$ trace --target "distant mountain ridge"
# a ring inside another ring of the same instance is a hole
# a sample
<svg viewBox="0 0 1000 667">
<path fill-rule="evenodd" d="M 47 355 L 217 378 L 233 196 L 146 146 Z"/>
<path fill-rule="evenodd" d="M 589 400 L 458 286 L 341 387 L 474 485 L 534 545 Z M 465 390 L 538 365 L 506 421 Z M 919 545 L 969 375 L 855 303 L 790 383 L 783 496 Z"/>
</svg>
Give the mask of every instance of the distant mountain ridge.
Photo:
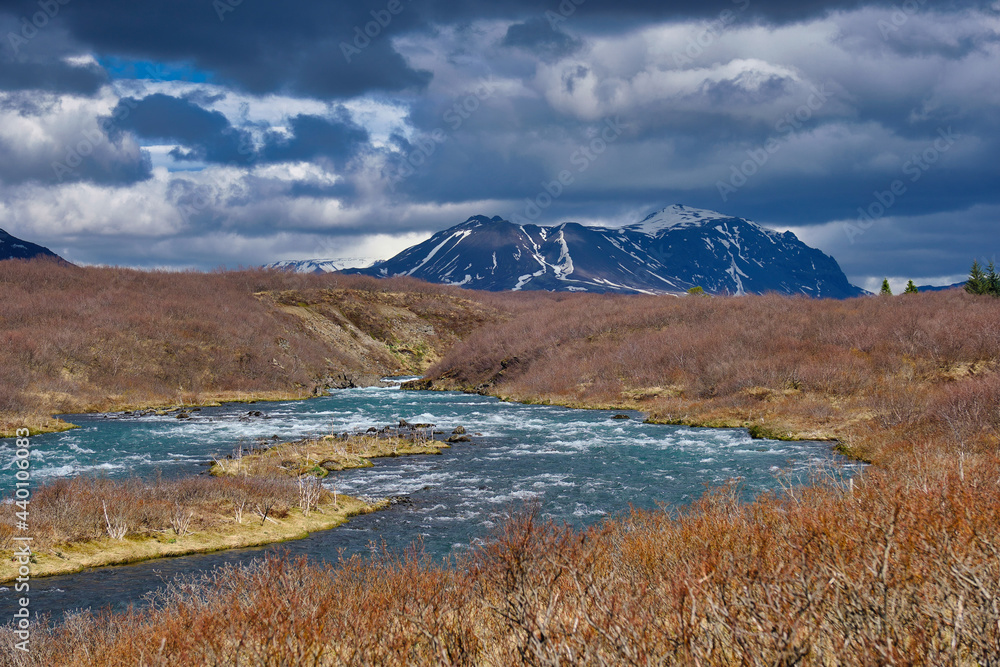
<svg viewBox="0 0 1000 667">
<path fill-rule="evenodd" d="M 940 286 L 926 285 L 918 286 L 918 292 L 939 291 L 943 291 L 958 288 L 964 288 L 967 282 L 963 281 L 963 282 Z"/>
<path fill-rule="evenodd" d="M 30 259 L 38 257 L 47 257 L 65 262 L 65 260 L 47 248 L 18 238 L 11 235 L 4 230 L 0 228 L 0 261 L 10 259 Z"/>
<path fill-rule="evenodd" d="M 412 276 L 426 281 L 492 291 L 521 290 L 678 294 L 698 285 L 712 294 L 781 293 L 837 298 L 857 296 L 868 293 L 850 283 L 833 258 L 801 242 L 793 233 L 768 230 L 748 220 L 684 206 L 673 206 L 654 212 L 637 223 L 618 228 L 585 226 L 571 221 L 554 226 L 518 225 L 499 217 L 474 216 L 467 221 L 436 234 L 432 238 L 370 268 L 346 271 L 376 276 Z"/>
<path fill-rule="evenodd" d="M 327 259 L 284 260 L 267 264 L 262 268 L 269 269 L 292 271 L 298 273 L 328 273 L 357 268 L 367 268 L 377 263 L 375 258 L 333 258 Z"/>
</svg>

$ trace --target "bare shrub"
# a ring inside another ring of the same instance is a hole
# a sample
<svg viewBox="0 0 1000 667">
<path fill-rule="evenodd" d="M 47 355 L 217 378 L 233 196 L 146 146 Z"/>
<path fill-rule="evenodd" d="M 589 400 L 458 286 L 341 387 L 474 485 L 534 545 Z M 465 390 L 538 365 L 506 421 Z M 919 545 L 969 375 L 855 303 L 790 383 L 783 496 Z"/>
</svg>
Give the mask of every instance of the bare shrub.
<svg viewBox="0 0 1000 667">
<path fill-rule="evenodd" d="M 310 512 L 318 506 L 323 490 L 321 479 L 311 476 L 301 476 L 297 479 L 299 495 L 299 506 L 304 515 L 308 516 Z"/>
<path fill-rule="evenodd" d="M 979 460 L 963 481 L 950 473 L 926 491 L 883 471 L 872 471 L 847 484 L 840 479 L 744 504 L 733 486 L 714 490 L 683 511 L 640 512 L 579 532 L 541 519 L 536 507 L 513 513 L 483 544 L 445 568 L 416 553 L 347 559 L 336 566 L 317 566 L 275 555 L 244 567 L 226 567 L 205 577 L 178 581 L 158 596 L 153 609 L 112 616 L 85 614 L 62 624 L 36 627 L 30 664 L 237 664 L 449 664 L 522 665 L 571 664 L 658 664 L 827 665 L 832 655 L 841 664 L 993 664 L 1000 648 L 1000 545 L 993 533 L 1000 516 L 999 464 L 995 458 Z"/>
<path fill-rule="evenodd" d="M 965 443 L 971 439 L 987 438 L 995 442 L 1000 435 L 1000 373 L 991 373 L 985 376 L 972 377 L 958 381 L 944 388 L 935 398 L 931 407 L 932 414 L 947 426 L 948 430 L 958 442 Z"/>
<path fill-rule="evenodd" d="M 194 511 L 189 511 L 182 507 L 179 503 L 175 503 L 174 510 L 171 517 L 170 522 L 171 527 L 177 536 L 182 536 L 189 532 L 189 528 L 194 515 Z"/>
<path fill-rule="evenodd" d="M 113 539 L 122 540 L 128 531 L 128 525 L 116 517 L 116 521 L 114 523 L 109 517 L 106 502 L 102 501 L 103 511 L 106 527 L 107 535 Z"/>
</svg>

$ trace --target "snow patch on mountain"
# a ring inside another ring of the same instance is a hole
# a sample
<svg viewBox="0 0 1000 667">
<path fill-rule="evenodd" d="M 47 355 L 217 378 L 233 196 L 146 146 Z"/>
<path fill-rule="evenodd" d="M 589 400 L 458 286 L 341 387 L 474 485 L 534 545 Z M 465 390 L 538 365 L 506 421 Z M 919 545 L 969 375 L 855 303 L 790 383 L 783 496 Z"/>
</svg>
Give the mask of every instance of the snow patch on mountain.
<svg viewBox="0 0 1000 667">
<path fill-rule="evenodd" d="M 707 222 L 727 218 L 725 215 L 712 211 L 679 205 L 674 205 L 652 213 L 638 223 L 626 226 L 624 229 L 656 237 L 668 230 L 686 227 L 698 226 Z"/>
</svg>

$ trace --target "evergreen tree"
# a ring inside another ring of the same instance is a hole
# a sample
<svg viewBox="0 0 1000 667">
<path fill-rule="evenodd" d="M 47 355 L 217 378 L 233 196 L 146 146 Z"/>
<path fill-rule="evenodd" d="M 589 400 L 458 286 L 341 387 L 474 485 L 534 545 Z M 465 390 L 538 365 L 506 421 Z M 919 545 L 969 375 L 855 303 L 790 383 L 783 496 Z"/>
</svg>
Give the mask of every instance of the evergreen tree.
<svg viewBox="0 0 1000 667">
<path fill-rule="evenodd" d="M 995 297 L 1000 297 L 1000 275 L 998 275 L 994 262 L 990 261 L 988 265 L 985 280 L 986 285 L 985 292 Z"/>
<path fill-rule="evenodd" d="M 884 278 L 880 292 L 881 295 L 892 295 L 892 293 L 888 280 Z"/>
<path fill-rule="evenodd" d="M 971 294 L 985 294 L 988 286 L 986 282 L 987 279 L 982 270 L 978 262 L 974 259 L 970 272 L 970 276 L 964 289 Z"/>
<path fill-rule="evenodd" d="M 917 287 L 912 280 L 909 280 L 904 291 L 904 294 L 915 294 L 919 291 Z"/>
</svg>

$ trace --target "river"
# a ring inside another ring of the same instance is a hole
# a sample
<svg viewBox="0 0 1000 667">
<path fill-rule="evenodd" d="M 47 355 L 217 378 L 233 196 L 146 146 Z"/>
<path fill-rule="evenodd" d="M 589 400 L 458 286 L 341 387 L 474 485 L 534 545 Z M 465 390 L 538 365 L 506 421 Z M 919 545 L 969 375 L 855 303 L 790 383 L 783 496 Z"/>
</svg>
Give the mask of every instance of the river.
<svg viewBox="0 0 1000 667">
<path fill-rule="evenodd" d="M 463 425 L 474 438 L 435 455 L 375 460 L 375 467 L 330 474 L 327 482 L 341 493 L 376 497 L 405 496 L 408 501 L 374 514 L 355 518 L 346 525 L 277 546 L 165 559 L 31 581 L 32 611 L 57 615 L 80 607 L 124 609 L 175 575 L 204 572 L 225 563 L 244 563 L 276 548 L 328 562 L 382 545 L 400 551 L 417 541 L 435 559 L 466 548 L 485 537 L 504 513 L 529 501 L 538 502 L 545 517 L 579 526 L 628 512 L 630 506 L 652 509 L 660 505 L 683 505 L 704 493 L 705 485 L 740 478 L 747 498 L 777 487 L 779 471 L 803 477 L 813 467 L 839 460 L 828 443 L 752 440 L 744 429 L 710 429 L 644 424 L 640 413 L 578 410 L 501 402 L 495 398 L 446 392 L 402 391 L 397 388 L 335 390 L 328 396 L 302 401 L 228 405 L 195 411 L 188 421 L 169 415 L 76 415 L 66 418 L 82 428 L 32 438 L 32 478 L 36 484 L 56 477 L 82 474 L 118 478 L 203 474 L 211 457 L 232 452 L 234 447 L 261 439 L 281 440 L 382 426 L 404 419 L 412 423 L 429 422 L 446 431 Z M 0 488 L 6 497 L 14 487 L 14 441 L 0 439 Z M 0 619 L 13 609 L 13 590 L 0 590 Z M 616 414 L 627 414 L 631 419 L 613 419 Z"/>
</svg>

